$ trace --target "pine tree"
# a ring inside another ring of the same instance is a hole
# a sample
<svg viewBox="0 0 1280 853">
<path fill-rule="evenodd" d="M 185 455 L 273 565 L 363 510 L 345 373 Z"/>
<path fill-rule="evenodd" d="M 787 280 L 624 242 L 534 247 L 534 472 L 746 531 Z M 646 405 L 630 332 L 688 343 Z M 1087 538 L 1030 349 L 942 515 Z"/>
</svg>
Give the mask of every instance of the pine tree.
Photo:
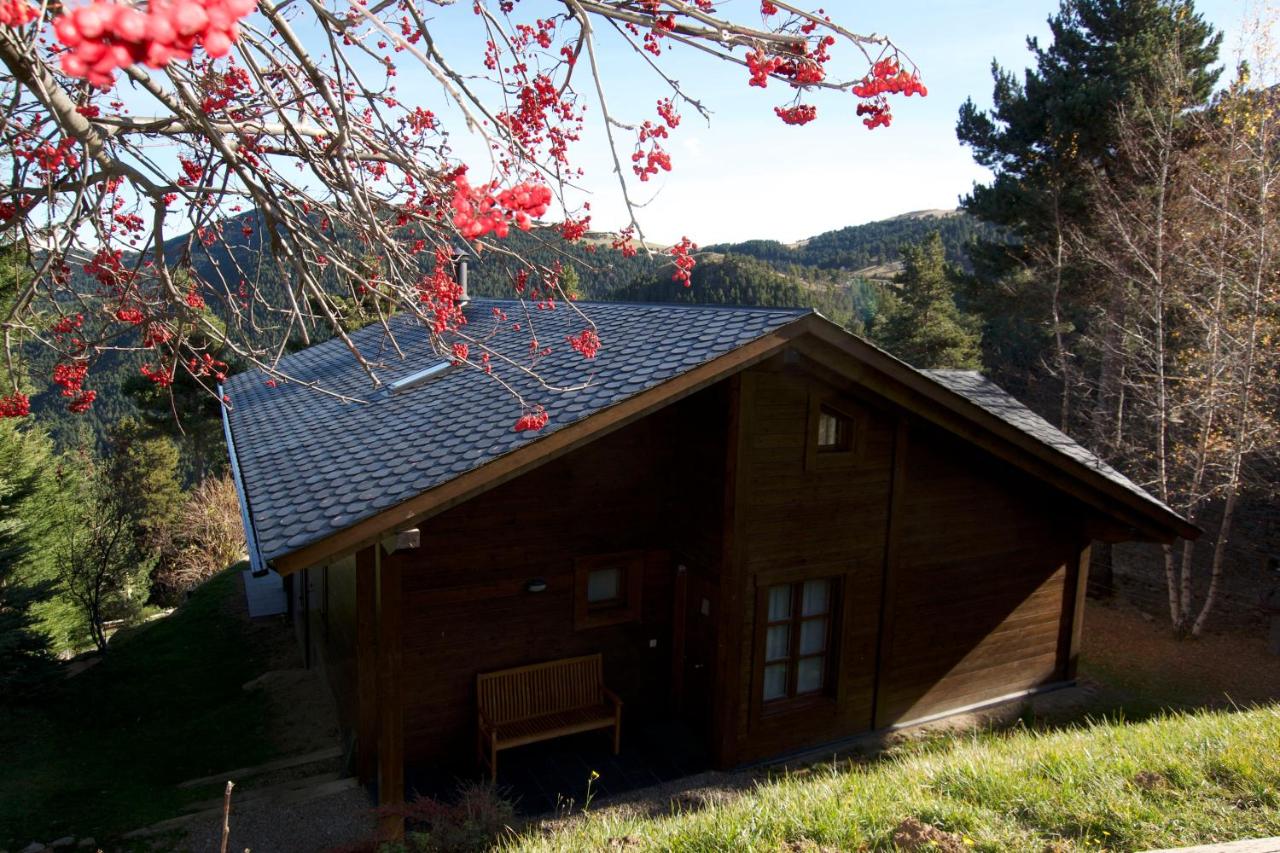
<svg viewBox="0 0 1280 853">
<path fill-rule="evenodd" d="M 47 441 L 36 431 L 19 431 L 11 421 L 0 421 L 0 698 L 22 696 L 40 683 L 54 667 L 49 638 L 40 628 L 35 610 L 39 604 L 53 598 L 54 584 L 41 571 L 41 536 L 45 515 L 46 479 L 50 454 Z"/>
<path fill-rule="evenodd" d="M 921 243 L 902 247 L 904 270 L 897 280 L 900 288 L 896 299 L 873 328 L 873 339 L 894 355 L 921 369 L 947 368 L 976 369 L 981 368 L 981 336 L 976 318 L 961 312 L 957 307 L 954 296 L 956 273 L 946 262 L 943 243 L 939 234 L 935 233 Z"/>
<path fill-rule="evenodd" d="M 984 317 L 987 361 L 997 368 L 997 379 L 1021 391 L 1046 410 L 1051 406 L 1046 394 L 1036 394 L 1036 383 L 1050 378 L 1057 383 L 1057 419 L 1065 427 L 1080 410 L 1073 398 L 1081 384 L 1087 390 L 1107 385 L 1099 358 L 1086 343 L 1108 311 L 1108 296 L 1088 267 L 1070 254 L 1071 235 L 1089 227 L 1091 174 L 1113 167 L 1119 108 L 1158 85 L 1171 54 L 1183 65 L 1188 109 L 1207 104 L 1219 74 L 1215 66 L 1222 37 L 1195 10 L 1192 0 L 1062 0 L 1058 13 L 1049 19 L 1052 39 L 1047 46 L 1027 40 L 1035 65 L 1019 80 L 1016 74 L 993 63 L 993 108 L 983 112 L 970 100 L 961 107 L 957 129 L 958 140 L 972 148 L 974 159 L 994 172 L 993 182 L 975 187 L 962 206 L 985 222 L 1007 229 L 1010 242 L 982 241 L 971 253 L 976 273 L 966 299 Z M 1104 418 L 1090 417 L 1100 430 Z M 1046 365 L 1052 377 L 1039 376 Z"/>
</svg>

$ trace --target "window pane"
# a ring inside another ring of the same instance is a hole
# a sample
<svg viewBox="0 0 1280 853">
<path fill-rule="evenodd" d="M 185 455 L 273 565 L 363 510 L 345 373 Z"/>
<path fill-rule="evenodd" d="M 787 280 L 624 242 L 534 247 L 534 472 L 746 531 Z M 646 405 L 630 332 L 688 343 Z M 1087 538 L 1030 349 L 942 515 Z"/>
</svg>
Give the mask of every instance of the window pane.
<svg viewBox="0 0 1280 853">
<path fill-rule="evenodd" d="M 824 683 L 826 656 L 817 656 L 801 659 L 798 664 L 797 679 L 797 694 L 814 692 L 822 689 Z"/>
<path fill-rule="evenodd" d="M 821 412 L 819 419 L 819 445 L 824 447 L 836 445 L 837 441 L 837 436 L 838 424 L 836 418 L 825 412 Z"/>
<path fill-rule="evenodd" d="M 772 587 L 768 590 L 768 621 L 779 621 L 791 618 L 791 585 L 781 585 Z"/>
<path fill-rule="evenodd" d="M 818 428 L 818 447 L 826 449 L 848 449 L 851 423 L 848 417 L 822 408 L 819 413 Z"/>
<path fill-rule="evenodd" d="M 768 701 L 787 697 L 787 684 L 788 664 L 783 663 L 766 666 L 764 670 L 763 699 Z"/>
<path fill-rule="evenodd" d="M 781 625 L 768 628 L 766 640 L 766 660 L 773 661 L 787 658 L 789 654 L 790 625 Z"/>
<path fill-rule="evenodd" d="M 804 655 L 820 653 L 826 651 L 827 629 L 828 620 L 824 617 L 802 621 L 801 630 L 799 654 Z"/>
<path fill-rule="evenodd" d="M 807 581 L 803 586 L 802 605 L 802 615 L 808 616 L 828 613 L 829 609 L 830 581 L 826 580 Z"/>
<path fill-rule="evenodd" d="M 587 582 L 587 603 L 594 603 L 605 602 L 619 599 L 622 579 L 622 570 L 619 566 L 591 571 L 588 575 Z"/>
</svg>

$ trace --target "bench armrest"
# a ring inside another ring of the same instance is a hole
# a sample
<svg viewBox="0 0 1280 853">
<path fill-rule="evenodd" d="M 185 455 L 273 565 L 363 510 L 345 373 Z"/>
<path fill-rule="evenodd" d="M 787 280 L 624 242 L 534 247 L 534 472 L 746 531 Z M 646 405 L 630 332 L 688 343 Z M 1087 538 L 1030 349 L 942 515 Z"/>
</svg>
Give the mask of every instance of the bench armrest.
<svg viewBox="0 0 1280 853">
<path fill-rule="evenodd" d="M 492 732 L 496 731 L 496 726 L 486 713 L 483 708 L 479 708 L 478 713 L 479 721 L 481 729 L 488 732 Z"/>
<path fill-rule="evenodd" d="M 622 708 L 623 703 L 619 696 L 608 688 L 602 685 L 601 688 L 601 692 L 604 698 L 612 702 L 616 708 Z"/>
</svg>

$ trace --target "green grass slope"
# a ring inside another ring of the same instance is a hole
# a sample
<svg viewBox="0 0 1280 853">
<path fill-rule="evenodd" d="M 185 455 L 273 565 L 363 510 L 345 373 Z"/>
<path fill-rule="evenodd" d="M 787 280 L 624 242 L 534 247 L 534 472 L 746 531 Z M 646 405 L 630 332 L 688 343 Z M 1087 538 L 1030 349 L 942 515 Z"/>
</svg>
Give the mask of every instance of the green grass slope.
<svg viewBox="0 0 1280 853">
<path fill-rule="evenodd" d="M 1019 730 L 937 739 L 900 748 L 869 764 L 826 764 L 764 783 L 739 798 L 701 810 L 648 819 L 605 811 L 571 822 L 547 835 L 526 835 L 510 843 L 508 848 L 531 851 L 602 849 L 708 851 L 767 850 L 892 850 L 894 829 L 912 817 L 958 836 L 964 848 L 986 851 L 1140 850 L 1280 834 L 1280 705 L 1255 710 L 1166 716 L 1139 723 L 1095 723 L 1058 731 Z"/>
<path fill-rule="evenodd" d="M 204 584 L 176 613 L 113 639 L 107 660 L 81 674 L 62 682 L 37 703 L 27 707 L 0 709 L 0 849 L 20 849 L 33 840 L 47 841 L 70 833 L 93 834 L 99 841 L 177 814 L 183 802 L 210 796 L 208 790 L 182 791 L 174 786 L 184 780 L 270 759 L 275 755 L 266 727 L 266 699 L 261 691 L 244 691 L 241 686 L 265 670 L 269 648 L 257 641 L 240 612 L 240 564 Z"/>
</svg>

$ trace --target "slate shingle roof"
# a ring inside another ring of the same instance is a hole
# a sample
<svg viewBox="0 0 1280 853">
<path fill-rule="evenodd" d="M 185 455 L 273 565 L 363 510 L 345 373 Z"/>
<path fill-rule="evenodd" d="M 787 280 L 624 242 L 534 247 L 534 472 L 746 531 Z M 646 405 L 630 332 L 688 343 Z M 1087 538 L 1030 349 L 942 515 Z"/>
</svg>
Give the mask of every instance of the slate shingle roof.
<svg viewBox="0 0 1280 853">
<path fill-rule="evenodd" d="M 334 339 L 284 358 L 278 368 L 290 376 L 363 402 L 346 402 L 297 384 L 266 385 L 267 376 L 257 369 L 229 378 L 224 388 L 232 404 L 228 419 L 260 555 L 268 561 L 311 544 L 532 441 L 730 352 L 809 314 L 809 310 L 600 303 L 582 307 L 596 324 L 603 346 L 595 360 L 587 361 L 562 343 L 567 335 L 579 333 L 585 323 L 568 308 L 533 312 L 532 327 L 541 341 L 553 345 L 553 354 L 537 367 L 538 374 L 550 384 L 591 383 L 581 390 L 554 392 L 538 387 L 536 381 L 499 364 L 495 370 L 531 401 L 543 404 L 551 414 L 550 424 L 539 433 L 512 431 L 520 407 L 498 383 L 474 370 L 454 369 L 401 394 L 375 388 L 342 342 Z M 428 333 L 406 314 L 389 321 L 404 358 L 400 357 L 379 324 L 356 331 L 351 337 L 385 384 L 442 360 L 430 349 Z M 521 360 L 529 344 L 528 323 L 513 301 L 473 300 L 466 308 L 472 335 L 501 325 L 490 346 Z M 496 324 L 494 309 L 507 311 L 509 323 Z M 508 328 L 514 321 L 524 324 L 520 333 Z"/>
<path fill-rule="evenodd" d="M 1157 500 L 1139 486 L 1031 410 L 999 386 L 977 371 L 969 370 L 920 370 L 924 375 L 1071 459 L 1085 466 L 1097 474 L 1148 502 L 1164 508 Z"/>
<path fill-rule="evenodd" d="M 332 340 L 284 358 L 278 368 L 296 379 L 357 400 L 348 402 L 294 383 L 268 388 L 264 372 L 252 371 L 229 378 L 224 389 L 233 406 L 227 416 L 258 551 L 255 556 L 268 561 L 305 547 L 533 441 L 724 355 L 813 313 L 809 310 L 612 303 L 582 305 L 597 326 L 603 346 L 597 358 L 588 362 L 561 342 L 584 327 L 581 317 L 565 307 L 518 317 L 519 303 L 476 299 L 466 309 L 472 335 L 498 329 L 489 346 L 524 363 L 531 321 L 538 340 L 554 345 L 553 354 L 537 366 L 538 376 L 551 385 L 588 385 L 570 390 L 547 390 L 531 378 L 499 364 L 495 370 L 531 402 L 541 403 L 552 413 L 549 425 L 540 432 L 514 432 L 519 406 L 509 392 L 477 371 L 454 368 L 413 389 L 394 394 L 385 386 L 377 390 L 342 342 Z M 1171 512 L 1141 488 L 974 370 L 923 370 L 917 372 L 1154 507 Z M 356 332 L 351 336 L 382 382 L 388 384 L 443 360 L 431 349 L 429 335 L 410 316 L 398 315 L 389 321 L 399 352 L 379 324 Z M 506 311 L 507 321 L 499 324 L 494 311 Z"/>
</svg>

